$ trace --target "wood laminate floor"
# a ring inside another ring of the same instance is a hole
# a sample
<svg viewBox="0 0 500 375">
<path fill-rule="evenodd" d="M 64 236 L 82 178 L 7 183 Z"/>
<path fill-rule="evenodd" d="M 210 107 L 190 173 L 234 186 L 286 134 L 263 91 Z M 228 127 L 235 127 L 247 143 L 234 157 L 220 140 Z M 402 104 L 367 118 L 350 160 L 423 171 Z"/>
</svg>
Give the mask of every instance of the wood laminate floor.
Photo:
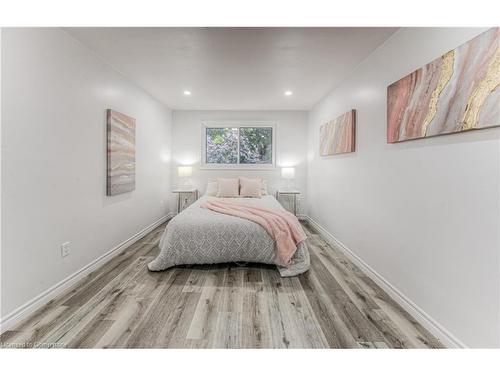
<svg viewBox="0 0 500 375">
<path fill-rule="evenodd" d="M 235 264 L 180 267 L 161 272 L 149 272 L 146 266 L 158 253 L 157 245 L 165 224 L 158 228 L 79 282 L 77 286 L 47 304 L 15 327 L 0 336 L 2 347 L 113 348 L 438 348 L 442 345 L 338 250 L 331 247 L 308 224 L 302 224 L 307 232 L 311 257 L 311 271 L 298 277 L 281 278 L 274 267 L 259 265 L 239 266 Z"/>
</svg>

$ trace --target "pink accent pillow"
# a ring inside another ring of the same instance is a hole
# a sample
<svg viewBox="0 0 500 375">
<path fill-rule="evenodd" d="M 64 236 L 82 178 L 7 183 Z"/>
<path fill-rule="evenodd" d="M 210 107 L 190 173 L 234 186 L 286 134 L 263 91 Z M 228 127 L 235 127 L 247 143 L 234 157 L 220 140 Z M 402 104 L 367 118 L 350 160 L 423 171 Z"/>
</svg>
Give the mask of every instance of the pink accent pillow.
<svg viewBox="0 0 500 375">
<path fill-rule="evenodd" d="M 217 197 L 238 197 L 239 195 L 239 179 L 237 178 L 218 178 L 217 181 L 218 186 Z"/>
<path fill-rule="evenodd" d="M 240 182 L 240 196 L 245 197 L 247 197 L 260 198 L 262 193 L 262 180 L 258 178 L 257 179 L 241 177 L 239 178 Z"/>
</svg>

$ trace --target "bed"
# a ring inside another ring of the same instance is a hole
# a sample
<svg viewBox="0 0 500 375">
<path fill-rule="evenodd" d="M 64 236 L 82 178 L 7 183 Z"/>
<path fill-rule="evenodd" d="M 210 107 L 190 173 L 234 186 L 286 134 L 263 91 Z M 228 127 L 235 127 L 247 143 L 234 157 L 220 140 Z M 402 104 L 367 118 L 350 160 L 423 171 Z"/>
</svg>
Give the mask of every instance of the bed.
<svg viewBox="0 0 500 375">
<path fill-rule="evenodd" d="M 288 277 L 300 274 L 308 270 L 310 263 L 307 241 L 303 241 L 298 244 L 297 249 L 288 267 L 278 266 L 276 259 L 275 242 L 265 229 L 257 223 L 241 218 L 216 212 L 200 207 L 205 201 L 218 198 L 205 195 L 173 218 L 168 224 L 160 240 L 160 253 L 147 267 L 152 271 L 161 271 L 178 265 L 211 264 L 233 262 L 252 262 L 276 265 L 281 276 Z M 274 209 L 283 207 L 272 195 L 265 195 L 260 198 L 230 198 L 235 202 L 239 202 Z"/>
</svg>

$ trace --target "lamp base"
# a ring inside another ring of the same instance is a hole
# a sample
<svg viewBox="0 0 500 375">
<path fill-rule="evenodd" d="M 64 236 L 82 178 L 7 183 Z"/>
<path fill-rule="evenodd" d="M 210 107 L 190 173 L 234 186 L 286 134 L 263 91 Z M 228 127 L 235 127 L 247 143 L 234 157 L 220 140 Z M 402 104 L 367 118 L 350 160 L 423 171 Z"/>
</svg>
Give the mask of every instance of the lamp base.
<svg viewBox="0 0 500 375">
<path fill-rule="evenodd" d="M 284 188 L 281 189 L 284 191 L 290 191 L 294 190 L 294 188 L 292 184 L 291 183 L 291 179 L 285 179 L 286 182 Z"/>
<path fill-rule="evenodd" d="M 193 187 L 190 182 L 188 178 L 186 177 L 182 177 L 179 186 L 180 189 L 191 189 Z"/>
</svg>

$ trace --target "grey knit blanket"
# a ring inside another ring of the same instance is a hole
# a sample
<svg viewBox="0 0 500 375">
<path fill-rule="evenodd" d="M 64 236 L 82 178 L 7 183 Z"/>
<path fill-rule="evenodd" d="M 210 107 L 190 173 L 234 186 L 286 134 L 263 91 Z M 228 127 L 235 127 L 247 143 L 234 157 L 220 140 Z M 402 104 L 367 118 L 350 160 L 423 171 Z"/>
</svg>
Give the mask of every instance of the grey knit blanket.
<svg viewBox="0 0 500 375">
<path fill-rule="evenodd" d="M 160 241 L 160 253 L 147 267 L 152 271 L 160 271 L 177 265 L 200 264 L 210 264 L 230 262 L 253 262 L 269 264 L 276 264 L 275 242 L 263 227 L 258 224 L 248 220 L 215 212 L 199 207 L 205 200 L 217 198 L 204 196 L 177 215 L 168 223 Z M 298 275 L 308 270 L 310 263 L 307 241 L 302 241 L 299 245 L 290 265 L 286 267 L 278 267 L 281 276 L 285 277 Z M 273 196 L 267 195 L 260 198 L 233 198 L 237 202 L 249 203 L 268 208 L 282 208 L 279 203 Z"/>
</svg>

